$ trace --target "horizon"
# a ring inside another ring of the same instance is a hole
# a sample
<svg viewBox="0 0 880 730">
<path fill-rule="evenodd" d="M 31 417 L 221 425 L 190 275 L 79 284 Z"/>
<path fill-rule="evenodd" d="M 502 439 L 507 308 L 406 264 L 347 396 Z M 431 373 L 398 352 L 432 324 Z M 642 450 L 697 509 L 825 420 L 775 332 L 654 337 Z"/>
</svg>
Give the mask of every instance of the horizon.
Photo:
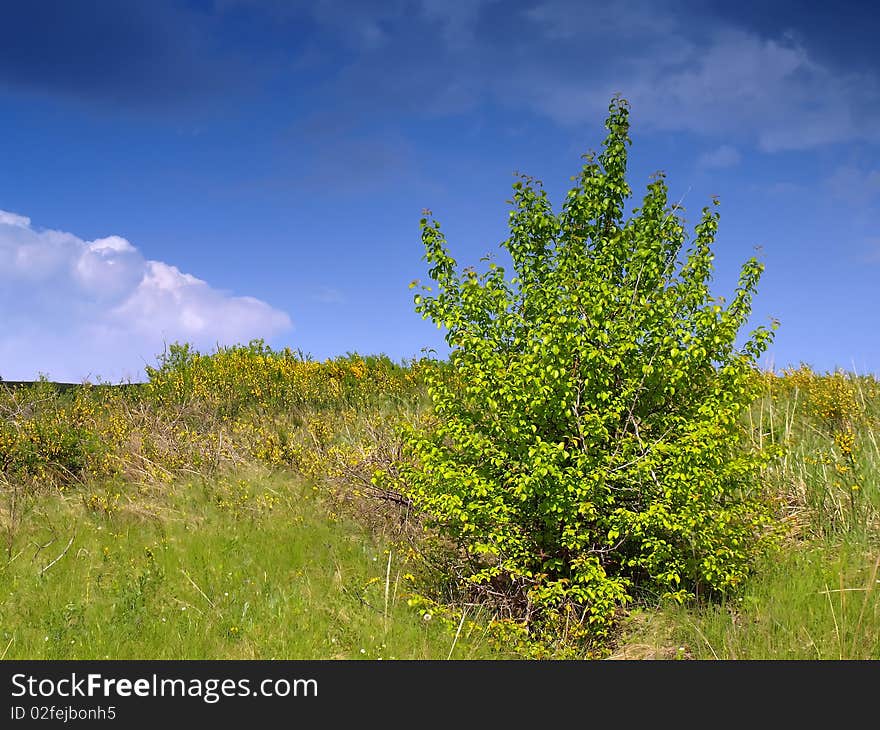
<svg viewBox="0 0 880 730">
<path fill-rule="evenodd" d="M 415 313 L 409 282 L 428 279 L 419 232 L 422 209 L 433 211 L 460 266 L 475 264 L 485 255 L 501 256 L 515 171 L 541 179 L 556 212 L 582 165 L 581 154 L 601 146 L 608 103 L 618 91 L 630 103 L 629 210 L 639 204 L 654 171 L 665 170 L 670 204 L 682 201 L 690 240 L 701 209 L 721 198 L 712 294 L 728 296 L 736 284 L 740 266 L 758 250 L 765 267 L 746 331 L 777 318 L 782 323 L 760 366 L 777 371 L 805 363 L 815 370 L 880 375 L 880 334 L 875 323 L 880 259 L 880 60 L 874 47 L 880 20 L 869 4 L 743 3 L 733 10 L 719 3 L 629 1 L 609 5 L 560 0 L 536 2 L 405 0 L 308 4 L 275 0 L 167 0 L 125 6 L 106 0 L 83 6 L 43 0 L 2 4 L 10 35 L 0 52 L 0 156 L 0 377 L 9 381 L 141 381 L 166 344 L 185 341 L 202 352 L 262 339 L 274 349 L 300 350 L 319 360 L 355 353 L 406 361 L 432 350 L 445 357 L 443 333 Z"/>
</svg>

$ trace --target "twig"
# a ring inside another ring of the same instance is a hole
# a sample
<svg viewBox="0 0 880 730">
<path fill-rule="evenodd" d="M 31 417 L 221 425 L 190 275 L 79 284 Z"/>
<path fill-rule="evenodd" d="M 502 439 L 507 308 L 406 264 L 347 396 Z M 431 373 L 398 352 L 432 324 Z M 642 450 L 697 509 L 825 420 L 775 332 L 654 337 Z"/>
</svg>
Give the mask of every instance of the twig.
<svg viewBox="0 0 880 730">
<path fill-rule="evenodd" d="M 5 657 L 7 653 L 15 638 L 15 636 L 11 637 L 3 653 L 0 657 L 0 661 L 1 661 L 6 658 Z"/>
<path fill-rule="evenodd" d="M 390 574 L 392 558 L 392 552 L 389 548 L 389 550 L 385 581 L 384 602 L 384 612 L 383 616 L 384 630 L 387 632 L 390 585 Z"/>
<path fill-rule="evenodd" d="M 708 647 L 716 660 L 720 660 L 718 656 L 711 644 L 706 637 L 695 623 L 692 623 L 693 627 L 698 635 L 701 637 Z"/>
<path fill-rule="evenodd" d="M 66 554 L 73 543 L 75 538 L 75 532 L 71 537 L 67 545 L 64 549 L 61 554 L 41 569 L 39 574 L 42 575 L 51 567 L 61 560 Z"/>
<path fill-rule="evenodd" d="M 826 583 L 824 592 L 820 592 L 825 594 L 829 605 L 834 623 L 840 655 L 840 659 L 842 659 L 842 647 L 840 630 L 833 604 L 830 597 L 831 592 Z"/>
<path fill-rule="evenodd" d="M 870 592 L 872 590 L 869 588 L 855 587 L 854 588 L 832 589 L 828 589 L 818 592 L 819 595 L 826 595 L 834 593 L 857 592 L 866 591 Z"/>
<path fill-rule="evenodd" d="M 465 619 L 466 611 L 466 607 L 462 612 L 462 616 L 447 658 L 447 660 L 450 660 L 454 650 L 456 643 L 458 639 Z"/>
<path fill-rule="evenodd" d="M 183 568 L 181 568 L 181 572 L 187 579 L 191 584 L 205 599 L 211 606 L 215 610 L 217 610 L 216 606 L 212 600 L 208 597 Z"/>
<path fill-rule="evenodd" d="M 4 565 L 4 569 L 7 567 L 24 552 L 24 549 L 21 549 L 20 551 L 13 556 L 8 559 L 5 566 Z"/>
</svg>

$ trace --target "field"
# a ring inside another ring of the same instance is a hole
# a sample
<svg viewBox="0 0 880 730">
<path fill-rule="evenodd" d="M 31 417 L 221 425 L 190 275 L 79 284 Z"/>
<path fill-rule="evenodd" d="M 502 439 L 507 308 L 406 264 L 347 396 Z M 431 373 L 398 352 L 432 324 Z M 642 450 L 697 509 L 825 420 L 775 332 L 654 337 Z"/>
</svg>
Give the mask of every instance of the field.
<svg viewBox="0 0 880 730">
<path fill-rule="evenodd" d="M 64 389 L 48 382 L 0 386 L 0 657 L 7 659 L 163 658 L 508 659 L 537 656 L 513 623 L 488 605 L 478 605 L 452 590 L 444 572 L 444 552 L 453 549 L 431 536 L 405 498 L 372 478 L 376 470 L 393 470 L 402 453 L 398 426 L 431 418 L 425 375 L 444 373 L 444 363 L 426 360 L 397 364 L 384 357 L 349 356 L 324 363 L 256 343 L 205 355 L 173 345 L 141 385 L 86 384 Z M 778 374 L 755 372 L 763 390 L 742 424 L 743 431 L 773 451 L 761 479 L 773 503 L 781 539 L 740 589 L 724 599 L 674 603 L 647 597 L 621 608 L 615 629 L 600 651 L 568 640 L 538 656 L 685 659 L 880 659 L 880 384 L 875 378 L 840 372 L 817 374 L 805 366 Z"/>
</svg>

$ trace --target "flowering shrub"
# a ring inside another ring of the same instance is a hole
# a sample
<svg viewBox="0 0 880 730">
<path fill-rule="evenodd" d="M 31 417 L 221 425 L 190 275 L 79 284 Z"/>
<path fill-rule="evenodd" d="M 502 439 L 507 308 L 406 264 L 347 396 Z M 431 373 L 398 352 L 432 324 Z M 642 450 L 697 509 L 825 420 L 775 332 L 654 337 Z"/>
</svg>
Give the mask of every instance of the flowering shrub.
<svg viewBox="0 0 880 730">
<path fill-rule="evenodd" d="M 205 355 L 184 344 L 172 344 L 148 372 L 148 383 L 118 386 L 84 384 L 65 391 L 46 381 L 27 386 L 0 386 L 0 476 L 5 482 L 30 485 L 33 489 L 126 477 L 138 481 L 171 482 L 180 471 L 211 472 L 223 463 L 250 460 L 293 468 L 316 477 L 334 454 L 331 448 L 338 414 L 378 409 L 389 403 L 417 402 L 423 397 L 425 373 L 443 366 L 426 360 L 397 365 L 388 358 L 353 354 L 319 363 L 285 350 L 275 352 L 258 340 L 247 345 L 221 349 Z M 108 511 L 96 500 L 92 506 Z"/>
<path fill-rule="evenodd" d="M 776 396 L 794 397 L 794 392 L 805 405 L 808 415 L 819 425 L 831 431 L 850 430 L 858 424 L 867 422 L 871 417 L 868 408 L 868 404 L 876 401 L 880 391 L 877 381 L 871 376 L 858 376 L 838 370 L 821 375 L 813 371 L 808 365 L 803 364 L 798 368 L 789 368 L 783 371 L 782 377 L 778 378 L 774 389 Z"/>
<path fill-rule="evenodd" d="M 226 417 L 238 415 L 244 409 L 255 408 L 267 411 L 282 411 L 303 408 L 331 408 L 360 406 L 377 400 L 412 397 L 414 387 L 421 382 L 421 371 L 432 366 L 428 361 L 414 361 L 407 367 L 395 363 L 385 356 L 364 356 L 352 354 L 323 362 L 314 361 L 287 348 L 275 352 L 260 339 L 246 345 L 221 348 L 209 355 L 200 354 L 185 344 L 173 344 L 160 356 L 157 368 L 147 367 L 149 382 L 146 387 L 146 397 L 162 405 L 181 405 L 194 402 L 217 409 L 218 413 Z"/>
<path fill-rule="evenodd" d="M 802 528 L 821 535 L 865 528 L 876 524 L 880 516 L 880 484 L 877 466 L 880 462 L 876 433 L 880 422 L 880 382 L 872 375 L 859 375 L 838 370 L 818 374 L 807 365 L 788 369 L 779 374 L 765 373 L 765 397 L 759 405 L 760 413 L 779 414 L 774 420 L 774 438 L 785 440 L 790 457 L 775 465 L 781 484 L 781 491 L 791 513 L 801 513 Z"/>
</svg>

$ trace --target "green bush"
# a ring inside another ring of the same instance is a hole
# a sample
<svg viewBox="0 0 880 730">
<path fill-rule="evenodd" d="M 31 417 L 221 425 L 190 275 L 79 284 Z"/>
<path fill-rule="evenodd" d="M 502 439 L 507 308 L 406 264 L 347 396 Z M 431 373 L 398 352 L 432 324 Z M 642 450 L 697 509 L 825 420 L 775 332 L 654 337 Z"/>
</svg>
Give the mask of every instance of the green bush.
<svg viewBox="0 0 880 730">
<path fill-rule="evenodd" d="M 642 205 L 624 222 L 624 205 L 631 192 L 625 180 L 629 123 L 628 102 L 616 97 L 609 106 L 608 134 L 598 159 L 591 152 L 558 214 L 554 213 L 540 182 L 523 175 L 514 185 L 509 238 L 502 243 L 512 261 L 514 276 L 492 262 L 485 271 L 458 268 L 430 211 L 421 221 L 422 239 L 434 284 L 415 297 L 416 311 L 446 330 L 454 378 L 429 378 L 435 420 L 406 432 L 407 456 L 398 486 L 436 529 L 458 547 L 460 584 L 505 606 L 536 637 L 558 636 L 558 627 L 576 625 L 587 640 L 607 637 L 619 607 L 639 596 L 687 597 L 723 593 L 741 583 L 767 535 L 772 513 L 758 488 L 757 474 L 766 458 L 747 437 L 739 417 L 755 396 L 754 369 L 776 326 L 757 328 L 740 347 L 735 341 L 747 318 L 763 266 L 753 258 L 744 264 L 736 293 L 728 304 L 709 293 L 718 212 L 707 206 L 688 247 L 680 205 L 669 206 L 662 172 L 649 184 Z"/>
</svg>

